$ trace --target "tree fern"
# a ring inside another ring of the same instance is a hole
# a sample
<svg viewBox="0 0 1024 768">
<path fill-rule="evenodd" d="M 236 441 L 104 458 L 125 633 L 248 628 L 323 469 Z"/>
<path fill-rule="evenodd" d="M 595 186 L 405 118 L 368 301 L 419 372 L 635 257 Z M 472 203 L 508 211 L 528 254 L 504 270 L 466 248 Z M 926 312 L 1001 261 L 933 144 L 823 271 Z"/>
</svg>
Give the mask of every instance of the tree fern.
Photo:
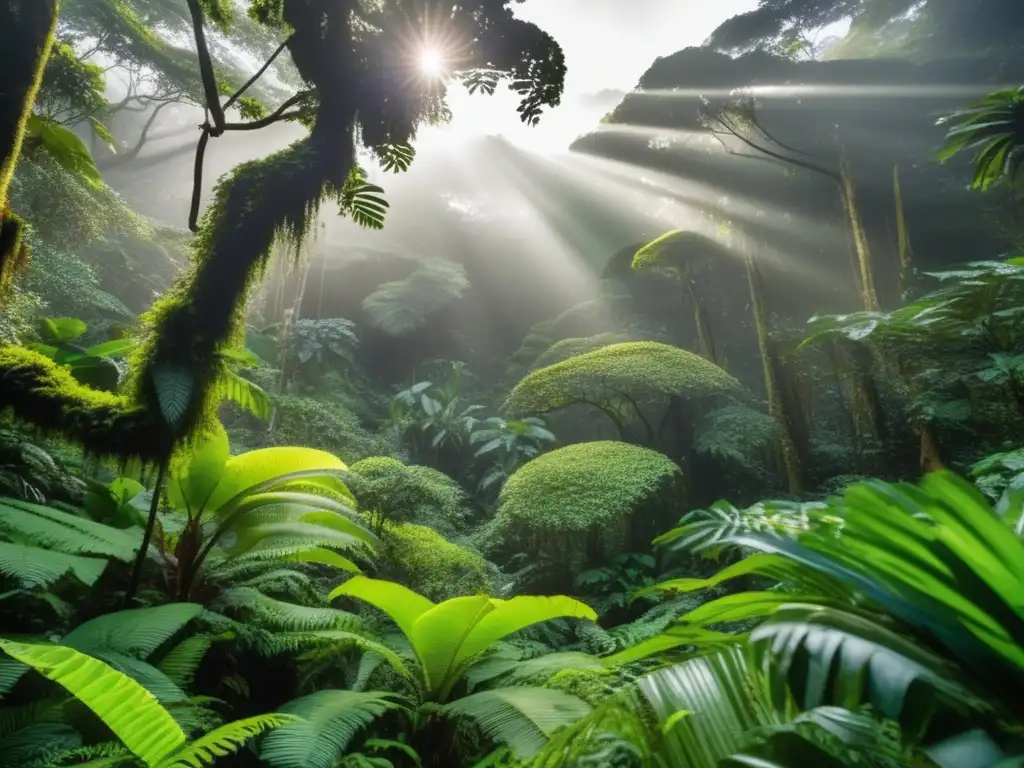
<svg viewBox="0 0 1024 768">
<path fill-rule="evenodd" d="M 219 758 L 233 754 L 250 740 L 269 730 L 281 727 L 296 722 L 297 717 L 275 713 L 256 716 L 228 723 L 192 742 L 158 764 L 157 768 L 202 768 L 215 764 Z"/>
<path fill-rule="evenodd" d="M 218 384 L 218 388 L 221 398 L 232 401 L 258 418 L 265 421 L 270 419 L 272 411 L 272 405 L 269 397 L 265 390 L 237 373 L 229 370 L 225 372 Z"/>
<path fill-rule="evenodd" d="M 94 584 L 106 568 L 107 561 L 103 559 L 82 557 L 20 544 L 0 542 L 0 574 L 10 578 L 25 588 L 49 587 L 67 573 L 71 573 L 88 587 Z"/>
<path fill-rule="evenodd" d="M 95 651 L 112 652 L 143 659 L 155 652 L 161 645 L 176 635 L 191 621 L 203 612 L 202 606 L 191 603 L 172 603 L 164 606 L 126 610 L 97 617 L 80 625 L 69 633 L 61 640 L 62 644 L 87 653 Z"/>
<path fill-rule="evenodd" d="M 362 301 L 362 307 L 369 317 L 371 324 L 390 335 L 398 337 L 406 336 L 424 325 L 432 315 L 461 298 L 470 286 L 465 270 L 461 265 L 442 259 L 430 259 L 422 262 L 406 279 L 384 283 Z"/>
<path fill-rule="evenodd" d="M 578 698 L 560 691 L 541 688 L 519 687 L 492 690 L 468 695 L 441 708 L 446 715 L 470 718 L 487 737 L 510 748 L 517 757 L 526 758 L 535 754 L 547 743 L 548 737 L 560 728 L 572 724 L 592 711 L 590 705 Z"/>
<path fill-rule="evenodd" d="M 272 732 L 263 740 L 260 757 L 274 768 L 332 768 L 345 751 L 353 737 L 362 729 L 387 712 L 404 708 L 398 697 L 388 693 L 323 690 L 292 701 L 282 707 L 281 711 L 301 718 Z"/>
<path fill-rule="evenodd" d="M 108 557 L 127 562 L 133 559 L 141 542 L 141 532 L 136 529 L 119 530 L 60 510 L 10 498 L 2 498 L 0 502 L 0 535 L 14 542 L 75 555 L 88 554 Z"/>
<path fill-rule="evenodd" d="M 196 671 L 216 638 L 208 634 L 199 634 L 185 639 L 168 652 L 159 663 L 158 667 L 162 673 L 178 686 L 186 689 L 190 686 Z"/>
<path fill-rule="evenodd" d="M 68 647 L 21 643 L 0 639 L 0 649 L 62 686 L 99 716 L 129 750 L 147 764 L 155 765 L 185 743 L 185 735 L 170 715 L 147 690 L 129 677 L 118 672 L 102 662 Z"/>
<path fill-rule="evenodd" d="M 211 606 L 215 610 L 227 610 L 238 614 L 258 626 L 270 630 L 300 631 L 309 630 L 344 630 L 357 628 L 360 623 L 358 617 L 350 613 L 332 608 L 319 608 L 296 605 L 271 598 L 251 587 L 238 586 L 224 591 Z"/>
</svg>

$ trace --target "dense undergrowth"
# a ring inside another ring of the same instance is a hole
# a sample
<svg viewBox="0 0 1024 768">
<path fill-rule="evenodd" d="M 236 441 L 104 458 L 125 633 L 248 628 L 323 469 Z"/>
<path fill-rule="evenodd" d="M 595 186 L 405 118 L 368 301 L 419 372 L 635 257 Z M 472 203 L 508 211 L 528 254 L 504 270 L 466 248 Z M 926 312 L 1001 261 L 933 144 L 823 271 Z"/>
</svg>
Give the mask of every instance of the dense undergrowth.
<svg viewBox="0 0 1024 768">
<path fill-rule="evenodd" d="M 0 768 L 267 766 L 271 768 L 673 768 L 829 766 L 995 768 L 1024 760 L 1024 448 L 1024 251 L 951 259 L 915 252 L 897 172 L 893 184 L 894 267 L 875 255 L 848 159 L 833 173 L 846 249 L 836 260 L 853 303 L 810 318 L 795 315 L 744 223 L 707 217 L 712 227 L 668 231 L 609 252 L 597 296 L 539 318 L 507 348 L 474 349 L 452 317 L 478 287 L 460 256 L 338 254 L 354 287 L 346 305 L 309 299 L 312 262 L 326 257 L 305 231 L 329 201 L 362 226 L 380 229 L 388 203 L 353 158 L 357 138 L 386 170 L 406 170 L 417 123 L 444 118 L 443 88 L 392 81 L 375 62 L 398 55 L 393 30 L 407 3 L 253 2 L 243 20 L 230 2 L 66 0 L 39 95 L 0 90 L 0 108 L 22 109 L 16 173 L 0 193 L 4 241 L 0 308 Z M 308 141 L 225 177 L 196 237 L 140 217 L 101 178 L 124 146 L 125 103 L 201 104 L 209 108 L 200 146 L 234 129 L 222 113 L 236 104 L 248 131 L 268 116 L 312 127 Z M 474 2 L 452 11 L 482 47 L 461 77 L 472 89 L 493 90 L 498 75 L 512 78 L 526 123 L 560 99 L 564 66 L 558 44 L 498 3 Z M 997 91 L 948 118 L 945 160 L 970 156 L 975 193 L 1017 195 L 1024 150 L 1022 91 Z M 849 46 L 870 34 L 886 52 L 921 44 L 919 23 L 949 34 L 936 0 L 909 16 L 822 1 L 818 22 L 854 15 Z M 767 25 L 759 55 L 810 56 L 796 2 L 765 3 L 745 21 Z M 277 73 L 289 96 L 258 85 L 247 96 L 221 55 L 234 45 L 269 56 L 280 45 L 292 55 Z M 774 147 L 752 100 L 737 100 L 703 116 L 708 131 Z M 143 77 L 120 107 L 105 98 L 103 74 L 83 53 L 85 40 Z M 173 47 L 174 31 L 197 31 L 196 51 Z M 347 102 L 339 75 L 368 86 Z M 875 285 L 899 285 L 899 301 L 881 301 Z M 711 41 L 743 39 L 734 21 Z M 261 104 L 286 97 L 276 114 Z"/>
</svg>

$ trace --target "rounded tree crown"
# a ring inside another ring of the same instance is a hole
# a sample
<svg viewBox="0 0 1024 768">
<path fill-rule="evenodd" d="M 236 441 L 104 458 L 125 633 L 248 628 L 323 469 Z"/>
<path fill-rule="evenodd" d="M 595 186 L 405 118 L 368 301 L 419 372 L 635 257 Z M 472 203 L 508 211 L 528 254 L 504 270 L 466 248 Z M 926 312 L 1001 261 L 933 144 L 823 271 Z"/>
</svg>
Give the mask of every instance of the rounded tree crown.
<svg viewBox="0 0 1024 768">
<path fill-rule="evenodd" d="M 661 395 L 697 399 L 738 392 L 743 388 L 738 381 L 717 365 L 694 353 L 659 342 L 626 342 L 601 348 L 530 373 L 514 387 L 503 408 L 511 414 L 544 413 L 578 403 L 596 403 L 625 396 L 639 398 Z"/>
<path fill-rule="evenodd" d="M 542 455 L 525 464 L 508 478 L 500 495 L 498 517 L 503 524 L 542 533 L 583 532 L 610 524 L 648 506 L 665 502 L 681 478 L 680 469 L 664 455 L 649 449 L 616 441 L 599 441 L 571 445 Z"/>
</svg>

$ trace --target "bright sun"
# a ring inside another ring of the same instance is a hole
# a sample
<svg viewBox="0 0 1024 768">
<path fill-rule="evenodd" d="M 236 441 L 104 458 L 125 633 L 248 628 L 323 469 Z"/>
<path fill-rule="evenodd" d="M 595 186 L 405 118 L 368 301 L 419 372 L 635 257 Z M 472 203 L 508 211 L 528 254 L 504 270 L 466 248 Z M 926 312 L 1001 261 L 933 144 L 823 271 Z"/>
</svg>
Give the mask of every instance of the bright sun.
<svg viewBox="0 0 1024 768">
<path fill-rule="evenodd" d="M 431 49 L 426 49 L 419 55 L 419 69 L 425 75 L 435 77 L 442 75 L 444 71 L 444 61 L 442 56 L 437 50 Z"/>
</svg>

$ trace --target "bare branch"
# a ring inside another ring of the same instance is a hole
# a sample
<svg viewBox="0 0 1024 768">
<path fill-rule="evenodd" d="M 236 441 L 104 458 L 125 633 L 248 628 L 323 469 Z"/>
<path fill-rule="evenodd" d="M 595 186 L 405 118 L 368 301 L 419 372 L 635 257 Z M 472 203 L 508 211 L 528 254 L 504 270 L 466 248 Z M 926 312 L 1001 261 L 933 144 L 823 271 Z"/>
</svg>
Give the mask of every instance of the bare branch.
<svg viewBox="0 0 1024 768">
<path fill-rule="evenodd" d="M 225 111 L 235 104 L 238 99 L 242 97 L 247 90 L 265 73 L 290 42 L 291 36 L 283 42 L 280 45 L 259 70 L 225 103 L 224 108 Z"/>
<path fill-rule="evenodd" d="M 192 18 L 200 70 L 206 102 L 213 124 L 210 130 L 215 136 L 220 134 L 224 131 L 225 118 L 223 109 L 220 102 L 214 66 L 206 41 L 204 27 L 204 15 L 198 0 L 187 0 L 188 5 Z"/>
</svg>

